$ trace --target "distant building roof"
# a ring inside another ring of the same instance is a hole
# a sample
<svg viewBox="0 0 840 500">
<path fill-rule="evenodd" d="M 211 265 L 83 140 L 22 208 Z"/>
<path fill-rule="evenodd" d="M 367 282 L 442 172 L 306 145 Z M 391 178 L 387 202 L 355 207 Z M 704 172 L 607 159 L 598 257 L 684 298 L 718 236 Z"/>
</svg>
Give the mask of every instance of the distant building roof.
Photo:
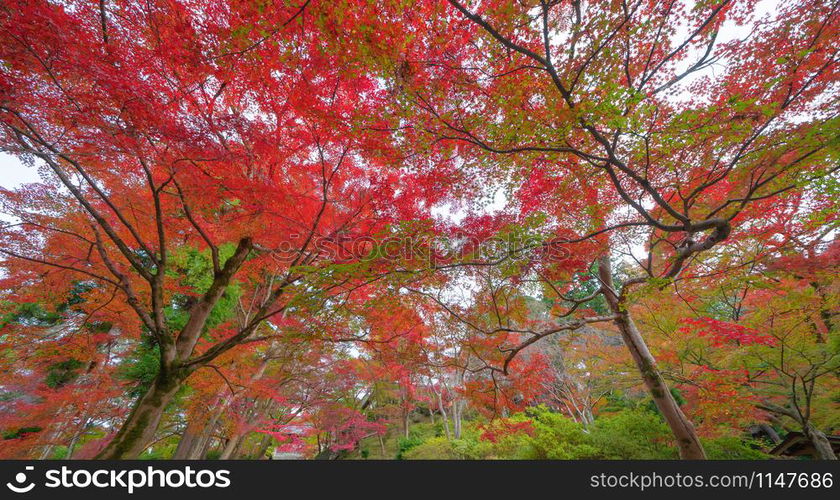
<svg viewBox="0 0 840 500">
<path fill-rule="evenodd" d="M 769 453 L 778 456 L 815 456 L 815 448 L 811 442 L 803 433 L 794 431 L 787 434 L 782 442 L 776 445 Z M 840 436 L 830 434 L 827 438 L 830 443 L 835 454 L 840 453 Z"/>
</svg>

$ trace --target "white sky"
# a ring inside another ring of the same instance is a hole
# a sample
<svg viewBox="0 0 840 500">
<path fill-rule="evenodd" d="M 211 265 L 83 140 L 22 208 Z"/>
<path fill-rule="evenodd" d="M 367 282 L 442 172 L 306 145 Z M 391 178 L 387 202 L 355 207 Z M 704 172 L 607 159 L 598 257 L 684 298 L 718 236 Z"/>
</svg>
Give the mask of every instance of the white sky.
<svg viewBox="0 0 840 500">
<path fill-rule="evenodd" d="M 15 156 L 5 153 L 0 152 L 0 186 L 7 189 L 14 188 L 26 183 L 35 182 L 41 180 L 35 167 L 30 168 L 22 164 L 20 160 Z"/>
</svg>

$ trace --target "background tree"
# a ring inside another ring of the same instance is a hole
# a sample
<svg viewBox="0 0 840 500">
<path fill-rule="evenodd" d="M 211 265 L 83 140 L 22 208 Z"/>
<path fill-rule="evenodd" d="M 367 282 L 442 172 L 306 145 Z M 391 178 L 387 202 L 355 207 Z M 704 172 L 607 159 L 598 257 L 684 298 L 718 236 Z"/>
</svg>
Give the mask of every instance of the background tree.
<svg viewBox="0 0 840 500">
<path fill-rule="evenodd" d="M 373 41 L 391 89 L 400 96 L 394 108 L 393 134 L 423 152 L 422 169 L 428 156 L 439 158 L 434 168 L 450 167 L 466 198 L 482 192 L 483 186 L 508 183 L 515 211 L 543 211 L 557 227 L 574 232 L 557 234 L 558 241 L 569 243 L 591 239 L 601 243 L 598 277 L 603 296 L 653 398 L 677 438 L 684 458 L 703 458 L 704 453 L 692 425 L 679 408 L 628 310 L 627 297 L 634 285 L 652 281 L 664 286 L 684 276 L 691 265 L 725 240 L 739 237 L 751 218 L 759 217 L 775 200 L 789 196 L 836 170 L 835 134 L 838 102 L 830 97 L 837 82 L 837 50 L 830 41 L 839 19 L 835 2 L 808 1 L 786 4 L 773 16 L 751 19 L 752 2 L 721 1 L 690 5 L 679 1 L 532 2 L 511 7 L 508 2 L 427 1 L 395 5 L 389 14 L 416 28 L 416 36 L 401 42 L 395 28 L 376 25 L 387 41 Z M 638 259 L 639 272 L 619 288 L 614 282 L 610 255 L 624 242 L 645 242 L 647 255 Z M 753 33 L 742 40 L 717 40 L 723 24 L 750 24 Z"/>
</svg>

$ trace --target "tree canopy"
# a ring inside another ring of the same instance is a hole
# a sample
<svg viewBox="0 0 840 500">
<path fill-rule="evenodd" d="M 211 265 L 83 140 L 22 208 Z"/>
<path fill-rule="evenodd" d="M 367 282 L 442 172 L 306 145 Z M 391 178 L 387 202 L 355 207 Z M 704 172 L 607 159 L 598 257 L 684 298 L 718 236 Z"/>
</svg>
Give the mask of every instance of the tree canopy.
<svg viewBox="0 0 840 500">
<path fill-rule="evenodd" d="M 840 5 L 828 0 L 797 0 L 765 10 L 756 0 L 319 1 L 160 0 L 146 1 L 11 0 L 0 7 L 0 149 L 41 174 L 39 182 L 0 188 L 0 433 L 0 457 L 176 458 L 293 456 L 411 458 L 759 458 L 786 432 L 803 432 L 818 458 L 837 459 L 828 437 L 840 427 L 837 216 Z"/>
</svg>

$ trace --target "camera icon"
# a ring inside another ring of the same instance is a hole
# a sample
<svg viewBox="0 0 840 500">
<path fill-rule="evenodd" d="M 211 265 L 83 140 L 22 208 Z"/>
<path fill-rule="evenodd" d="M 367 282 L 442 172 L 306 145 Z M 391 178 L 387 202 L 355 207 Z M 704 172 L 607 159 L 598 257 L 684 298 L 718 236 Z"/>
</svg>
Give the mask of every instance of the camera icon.
<svg viewBox="0 0 840 500">
<path fill-rule="evenodd" d="M 27 476 L 24 472 L 20 472 L 15 475 L 15 481 L 17 485 L 10 482 L 5 485 L 12 491 L 16 493 L 25 493 L 31 491 L 35 486 L 34 482 L 24 485 L 27 480 Z M 30 471 L 34 470 L 34 466 L 26 466 L 24 470 Z"/>
</svg>

